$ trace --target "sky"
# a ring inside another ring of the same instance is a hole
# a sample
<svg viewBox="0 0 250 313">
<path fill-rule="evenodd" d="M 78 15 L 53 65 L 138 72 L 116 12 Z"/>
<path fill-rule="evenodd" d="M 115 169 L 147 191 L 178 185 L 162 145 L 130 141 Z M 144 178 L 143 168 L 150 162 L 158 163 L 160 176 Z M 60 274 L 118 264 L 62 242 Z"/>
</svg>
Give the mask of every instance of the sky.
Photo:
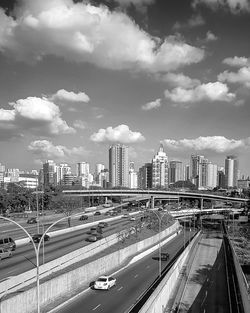
<svg viewBox="0 0 250 313">
<path fill-rule="evenodd" d="M 145 163 L 150 162 L 162 143 L 170 160 L 179 160 L 187 164 L 192 153 L 202 155 L 222 167 L 227 155 L 238 155 L 241 173 L 250 176 L 250 42 L 249 38 L 250 20 L 250 0 L 115 0 L 97 1 L 49 0 L 1 0 L 0 15 L 0 162 L 8 168 L 19 168 L 24 170 L 39 169 L 47 158 L 59 163 L 89 162 L 93 172 L 96 163 L 102 163 L 108 166 L 108 149 L 111 144 L 121 143 L 129 146 L 130 160 L 135 162 L 137 169 Z"/>
</svg>

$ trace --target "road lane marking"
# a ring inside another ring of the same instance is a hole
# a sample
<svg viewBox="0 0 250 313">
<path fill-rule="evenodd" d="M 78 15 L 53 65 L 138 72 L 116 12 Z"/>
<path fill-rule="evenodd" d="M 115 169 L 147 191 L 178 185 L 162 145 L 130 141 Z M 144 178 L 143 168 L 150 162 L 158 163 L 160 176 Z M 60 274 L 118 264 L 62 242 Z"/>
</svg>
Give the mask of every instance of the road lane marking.
<svg viewBox="0 0 250 313">
<path fill-rule="evenodd" d="M 134 278 L 138 277 L 138 275 L 137 273 L 134 277 Z"/>
<path fill-rule="evenodd" d="M 203 305 L 207 297 L 207 290 L 205 293 L 205 296 L 201 304 L 201 307 Z"/>
<path fill-rule="evenodd" d="M 93 311 L 97 309 L 97 308 L 101 306 L 101 304 L 98 305 L 94 308 L 92 309 Z"/>
<path fill-rule="evenodd" d="M 122 286 L 118 289 L 119 292 L 122 288 L 123 290 L 123 286 Z"/>
</svg>

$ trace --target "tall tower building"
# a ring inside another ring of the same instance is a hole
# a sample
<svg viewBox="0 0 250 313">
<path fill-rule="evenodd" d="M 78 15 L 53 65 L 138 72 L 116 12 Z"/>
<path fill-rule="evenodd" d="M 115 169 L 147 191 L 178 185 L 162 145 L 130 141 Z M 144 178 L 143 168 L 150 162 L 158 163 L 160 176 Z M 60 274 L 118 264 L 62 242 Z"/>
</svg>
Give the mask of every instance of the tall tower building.
<svg viewBox="0 0 250 313">
<path fill-rule="evenodd" d="M 76 164 L 76 174 L 78 177 L 83 176 L 88 176 L 90 171 L 89 163 L 84 162 L 80 162 Z"/>
<path fill-rule="evenodd" d="M 5 166 L 0 163 L 0 188 L 3 188 L 4 186 L 4 182 L 5 170 Z"/>
<path fill-rule="evenodd" d="M 58 185 L 64 184 L 64 176 L 69 175 L 71 175 L 71 167 L 66 163 L 62 163 L 58 166 L 56 166 L 56 181 Z"/>
<path fill-rule="evenodd" d="M 50 186 L 52 185 L 56 185 L 56 167 L 57 167 L 53 160 L 47 160 L 43 165 L 44 182 L 44 186 L 45 188 Z"/>
<path fill-rule="evenodd" d="M 138 187 L 142 189 L 151 189 L 152 187 L 152 163 L 147 163 L 145 164 L 140 169 L 139 167 L 138 180 Z"/>
<path fill-rule="evenodd" d="M 175 183 L 175 182 L 184 180 L 183 165 L 184 164 L 180 161 L 170 161 L 169 164 L 169 183 Z"/>
<path fill-rule="evenodd" d="M 102 174 L 105 168 L 106 167 L 102 164 L 98 164 L 100 163 L 96 164 L 95 169 L 94 179 L 96 183 L 97 184 L 101 186 L 102 182 Z"/>
<path fill-rule="evenodd" d="M 201 176 L 200 171 L 201 169 L 200 164 L 205 162 L 202 161 L 206 160 L 204 158 L 204 156 L 200 155 L 191 155 L 190 166 L 190 180 L 191 180 L 193 184 L 195 184 L 197 188 L 199 188 L 201 184 Z"/>
<path fill-rule="evenodd" d="M 227 188 L 234 187 L 238 186 L 237 185 L 238 175 L 238 170 L 239 164 L 238 159 L 236 156 L 230 155 L 231 156 L 227 156 L 225 160 L 225 184 Z"/>
<path fill-rule="evenodd" d="M 152 160 L 152 188 L 167 188 L 168 186 L 168 158 L 165 152 L 164 151 L 163 146 L 161 143 L 158 153 L 156 154 Z"/>
<path fill-rule="evenodd" d="M 109 148 L 109 171 L 111 187 L 115 187 L 117 186 L 124 187 L 128 187 L 129 185 L 129 168 L 128 151 L 128 147 L 124 145 L 116 144 L 118 145 L 114 145 Z"/>
</svg>

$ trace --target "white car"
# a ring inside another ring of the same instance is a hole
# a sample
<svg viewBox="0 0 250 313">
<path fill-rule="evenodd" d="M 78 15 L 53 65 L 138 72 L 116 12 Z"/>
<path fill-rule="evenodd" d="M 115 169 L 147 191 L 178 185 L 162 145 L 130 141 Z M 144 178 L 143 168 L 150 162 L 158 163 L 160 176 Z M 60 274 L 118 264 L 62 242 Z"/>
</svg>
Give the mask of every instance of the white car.
<svg viewBox="0 0 250 313">
<path fill-rule="evenodd" d="M 130 221 L 135 221 L 137 219 L 134 217 L 130 217 Z"/>
<path fill-rule="evenodd" d="M 95 282 L 94 285 L 94 289 L 99 289 L 108 290 L 112 287 L 116 285 L 116 279 L 110 276 L 103 276 L 99 277 Z"/>
<path fill-rule="evenodd" d="M 5 248 L 0 248 L 0 260 L 5 259 L 3 258 L 8 258 L 12 256 L 12 252 L 9 250 Z"/>
</svg>

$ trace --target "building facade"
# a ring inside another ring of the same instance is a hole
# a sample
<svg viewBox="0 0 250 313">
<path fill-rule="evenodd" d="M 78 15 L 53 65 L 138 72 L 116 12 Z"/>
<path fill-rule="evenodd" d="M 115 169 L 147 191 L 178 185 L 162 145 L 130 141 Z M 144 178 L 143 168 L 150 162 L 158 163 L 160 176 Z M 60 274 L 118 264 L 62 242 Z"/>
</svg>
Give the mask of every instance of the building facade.
<svg viewBox="0 0 250 313">
<path fill-rule="evenodd" d="M 161 143 L 159 150 L 152 160 L 152 188 L 168 188 L 169 184 L 168 183 L 168 158 L 165 152 L 164 151 L 163 146 Z"/>
<path fill-rule="evenodd" d="M 112 188 L 113 187 L 128 187 L 129 185 L 129 166 L 128 151 L 128 147 L 124 145 L 116 144 L 118 145 L 114 145 L 109 148 L 109 180 Z"/>
<path fill-rule="evenodd" d="M 227 156 L 225 160 L 225 184 L 226 188 L 230 188 L 237 187 L 238 173 L 238 168 L 239 164 L 238 159 L 236 156 L 230 155 L 231 156 Z"/>
</svg>

